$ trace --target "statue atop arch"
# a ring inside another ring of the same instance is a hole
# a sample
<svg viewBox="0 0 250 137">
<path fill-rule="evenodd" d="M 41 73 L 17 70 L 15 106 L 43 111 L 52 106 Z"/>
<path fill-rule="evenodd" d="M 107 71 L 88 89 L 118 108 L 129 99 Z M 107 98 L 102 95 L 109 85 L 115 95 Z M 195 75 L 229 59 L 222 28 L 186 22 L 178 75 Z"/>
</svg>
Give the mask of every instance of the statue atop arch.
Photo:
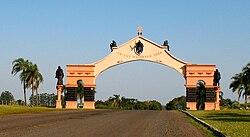
<svg viewBox="0 0 250 137">
<path fill-rule="evenodd" d="M 169 49 L 168 40 L 165 40 L 163 44 L 163 46 L 167 46 L 167 50 L 169 51 Z"/>
<path fill-rule="evenodd" d="M 113 39 L 112 42 L 110 45 L 111 53 L 113 51 L 113 47 L 117 47 L 116 43 Z"/>
<path fill-rule="evenodd" d="M 217 68 L 216 71 L 214 73 L 214 86 L 220 86 L 220 83 L 219 82 L 221 78 L 220 72 L 219 72 Z"/>
<path fill-rule="evenodd" d="M 57 78 L 58 79 L 57 84 L 58 85 L 63 85 L 63 79 L 64 75 L 63 71 L 59 65 L 57 71 L 56 69 L 56 74 L 55 78 Z"/>
</svg>

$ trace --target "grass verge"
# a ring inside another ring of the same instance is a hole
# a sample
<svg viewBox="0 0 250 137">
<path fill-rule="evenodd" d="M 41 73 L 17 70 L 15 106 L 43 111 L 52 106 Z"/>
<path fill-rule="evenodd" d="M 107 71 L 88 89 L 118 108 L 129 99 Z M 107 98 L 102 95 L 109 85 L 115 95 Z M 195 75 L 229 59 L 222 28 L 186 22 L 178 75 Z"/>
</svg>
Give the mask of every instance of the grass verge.
<svg viewBox="0 0 250 137">
<path fill-rule="evenodd" d="M 225 134 L 232 137 L 249 137 L 250 135 L 250 111 L 248 110 L 223 110 L 219 111 L 187 111 L 191 114 L 195 116 L 209 124 L 223 132 Z"/>
<path fill-rule="evenodd" d="M 205 137 L 215 137 L 215 136 L 212 131 L 211 132 L 208 128 L 204 127 L 204 126 L 193 119 L 185 114 L 181 112 L 180 112 L 186 119 L 187 117 L 187 120 L 193 124 L 193 125 L 197 127 L 203 131 L 204 131 L 204 132 L 207 136 Z"/>
<path fill-rule="evenodd" d="M 54 108 L 42 107 L 36 107 L 20 106 L 12 106 L 0 105 L 0 115 L 14 114 L 25 113 L 36 113 L 41 112 L 56 111 L 63 111 L 68 109 L 58 109 Z"/>
</svg>

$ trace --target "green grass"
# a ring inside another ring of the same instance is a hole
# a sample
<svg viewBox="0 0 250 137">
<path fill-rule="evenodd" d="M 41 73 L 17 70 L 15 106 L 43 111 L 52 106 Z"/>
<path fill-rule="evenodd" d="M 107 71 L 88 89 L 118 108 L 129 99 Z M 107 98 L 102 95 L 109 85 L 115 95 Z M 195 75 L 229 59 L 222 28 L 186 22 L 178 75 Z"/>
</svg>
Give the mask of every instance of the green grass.
<svg viewBox="0 0 250 137">
<path fill-rule="evenodd" d="M 224 133 L 225 134 L 232 137 L 249 137 L 250 135 L 250 111 L 248 110 L 223 110 L 219 111 L 188 111 L 188 112 L 202 120 L 218 129 Z"/>
<path fill-rule="evenodd" d="M 34 113 L 43 112 L 54 111 L 58 111 L 67 110 L 65 109 L 58 109 L 54 108 L 42 107 L 36 107 L 20 106 L 12 106 L 0 105 L 0 115 L 12 114 L 27 113 Z"/>
</svg>

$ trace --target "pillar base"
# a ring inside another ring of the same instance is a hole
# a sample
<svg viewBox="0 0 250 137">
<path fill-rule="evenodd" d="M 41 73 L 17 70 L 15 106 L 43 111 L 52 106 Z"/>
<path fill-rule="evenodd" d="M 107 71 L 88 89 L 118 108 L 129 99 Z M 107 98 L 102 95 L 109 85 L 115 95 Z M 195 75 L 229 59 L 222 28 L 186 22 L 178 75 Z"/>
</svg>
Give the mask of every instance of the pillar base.
<svg viewBox="0 0 250 137">
<path fill-rule="evenodd" d="M 215 110 L 220 110 L 220 102 L 215 102 Z"/>
<path fill-rule="evenodd" d="M 62 100 L 56 100 L 56 108 L 62 108 L 61 101 Z"/>
<path fill-rule="evenodd" d="M 95 102 L 93 101 L 84 101 L 84 109 L 95 109 Z"/>
<path fill-rule="evenodd" d="M 194 102 L 186 102 L 186 108 L 189 108 L 189 110 L 197 110 L 196 105 L 198 103 Z"/>
<path fill-rule="evenodd" d="M 66 101 L 66 107 L 64 108 L 69 109 L 77 109 L 77 101 Z"/>
<path fill-rule="evenodd" d="M 205 110 L 215 110 L 215 102 L 205 102 Z"/>
</svg>

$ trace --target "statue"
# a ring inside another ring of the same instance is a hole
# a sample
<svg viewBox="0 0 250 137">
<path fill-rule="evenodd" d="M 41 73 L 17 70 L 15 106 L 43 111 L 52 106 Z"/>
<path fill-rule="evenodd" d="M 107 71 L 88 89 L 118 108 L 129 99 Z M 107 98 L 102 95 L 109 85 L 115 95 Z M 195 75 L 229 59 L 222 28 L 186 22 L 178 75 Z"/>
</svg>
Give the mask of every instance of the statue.
<svg viewBox="0 0 250 137">
<path fill-rule="evenodd" d="M 56 74 L 55 78 L 57 78 L 58 79 L 57 84 L 58 85 L 63 85 L 63 78 L 64 76 L 63 71 L 59 65 L 57 71 L 56 69 Z"/>
<path fill-rule="evenodd" d="M 169 51 L 169 49 L 168 40 L 165 40 L 163 44 L 163 46 L 167 46 L 167 50 Z"/>
<path fill-rule="evenodd" d="M 217 68 L 216 71 L 214 73 L 214 86 L 220 86 L 220 83 L 219 82 L 221 78 L 220 72 L 219 72 Z"/>
<path fill-rule="evenodd" d="M 116 43 L 113 39 L 112 42 L 110 45 L 111 53 L 113 51 L 113 47 L 117 47 Z"/>
<path fill-rule="evenodd" d="M 141 54 L 143 51 L 143 47 L 144 47 L 142 43 L 141 44 L 140 39 L 138 43 L 137 41 L 135 48 L 135 52 L 138 54 Z"/>
</svg>

